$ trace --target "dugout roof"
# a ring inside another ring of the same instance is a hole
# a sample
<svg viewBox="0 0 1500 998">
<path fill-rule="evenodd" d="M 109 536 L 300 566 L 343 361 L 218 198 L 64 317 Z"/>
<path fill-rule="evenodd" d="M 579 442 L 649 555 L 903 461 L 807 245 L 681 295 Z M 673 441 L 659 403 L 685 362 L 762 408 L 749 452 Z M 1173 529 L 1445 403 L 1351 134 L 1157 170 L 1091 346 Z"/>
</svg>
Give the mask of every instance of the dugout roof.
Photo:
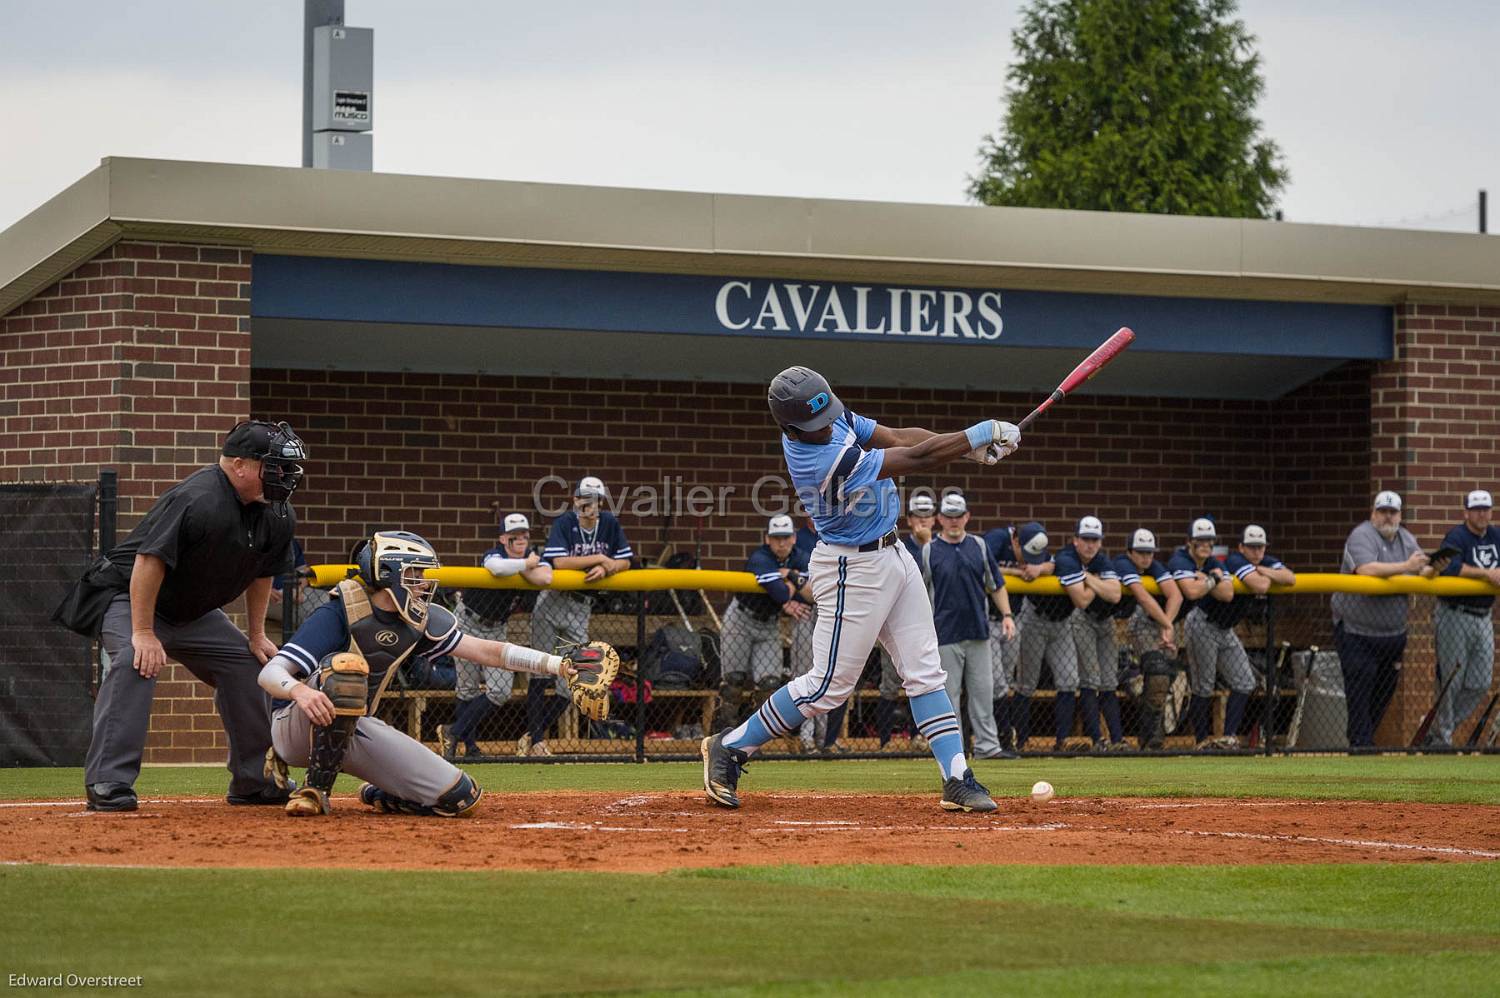
<svg viewBox="0 0 1500 998">
<path fill-rule="evenodd" d="M 1500 240 L 1488 236 L 1174 216 L 821 200 L 560 185 L 120 158 L 110 159 L 0 235 L 0 314 L 6 313 L 118 240 L 128 238 L 244 246 L 256 252 L 251 294 L 254 367 L 442 370 L 759 382 L 792 361 L 836 369 L 845 383 L 1050 390 L 1080 348 L 1090 348 L 1120 325 L 1132 325 L 1141 338 L 1110 371 L 1110 393 L 1275 398 L 1350 359 L 1389 358 L 1393 342 L 1392 307 L 1408 300 L 1500 306 Z"/>
</svg>

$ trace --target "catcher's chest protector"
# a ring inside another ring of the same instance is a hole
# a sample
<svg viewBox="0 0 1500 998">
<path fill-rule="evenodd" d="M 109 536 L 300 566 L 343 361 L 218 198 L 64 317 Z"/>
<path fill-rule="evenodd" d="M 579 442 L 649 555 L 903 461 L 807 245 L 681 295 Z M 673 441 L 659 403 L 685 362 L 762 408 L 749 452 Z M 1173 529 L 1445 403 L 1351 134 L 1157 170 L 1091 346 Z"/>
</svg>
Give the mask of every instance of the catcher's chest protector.
<svg viewBox="0 0 1500 998">
<path fill-rule="evenodd" d="M 363 655 L 369 667 L 369 709 L 371 713 L 401 663 L 412 654 L 420 636 L 402 620 L 388 625 L 376 617 L 364 587 L 355 580 L 345 580 L 337 585 L 346 614 L 350 635 L 350 650 Z"/>
</svg>

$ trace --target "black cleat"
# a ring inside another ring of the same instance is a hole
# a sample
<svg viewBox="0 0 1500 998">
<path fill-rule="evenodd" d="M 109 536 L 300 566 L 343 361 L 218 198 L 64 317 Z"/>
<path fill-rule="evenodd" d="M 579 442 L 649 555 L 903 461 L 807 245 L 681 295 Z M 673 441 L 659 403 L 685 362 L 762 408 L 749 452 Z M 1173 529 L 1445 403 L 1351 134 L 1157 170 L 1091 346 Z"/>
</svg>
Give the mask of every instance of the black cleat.
<svg viewBox="0 0 1500 998">
<path fill-rule="evenodd" d="M 227 802 L 232 805 L 270 805 L 281 806 L 287 804 L 297 786 L 295 780 L 288 780 L 288 786 L 284 788 L 272 786 L 250 794 L 241 794 L 231 793 L 226 795 Z"/>
<path fill-rule="evenodd" d="M 704 738 L 701 744 L 701 753 L 704 763 L 704 789 L 710 801 L 731 809 L 739 808 L 739 801 L 736 794 L 737 782 L 741 772 L 747 766 L 748 754 L 723 745 L 723 733 Z"/>
<path fill-rule="evenodd" d="M 137 810 L 138 804 L 137 798 L 131 786 L 123 783 L 102 782 L 86 786 L 87 810 L 102 812 L 127 812 Z"/>
<path fill-rule="evenodd" d="M 962 779 L 955 777 L 945 781 L 941 805 L 945 810 L 954 811 L 989 813 L 997 810 L 997 805 L 986 788 L 975 779 L 972 769 L 966 769 Z"/>
</svg>

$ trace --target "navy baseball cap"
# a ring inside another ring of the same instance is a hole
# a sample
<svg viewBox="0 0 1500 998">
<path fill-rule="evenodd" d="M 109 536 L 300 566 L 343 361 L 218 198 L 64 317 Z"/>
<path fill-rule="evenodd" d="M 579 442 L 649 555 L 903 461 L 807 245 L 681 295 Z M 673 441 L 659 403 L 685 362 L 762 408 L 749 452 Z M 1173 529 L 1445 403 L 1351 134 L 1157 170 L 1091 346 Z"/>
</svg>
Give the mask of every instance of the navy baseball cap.
<svg viewBox="0 0 1500 998">
<path fill-rule="evenodd" d="M 1028 564 L 1042 564 L 1050 560 L 1046 551 L 1049 540 L 1042 523 L 1031 521 L 1019 527 L 1018 536 L 1024 562 Z"/>
</svg>

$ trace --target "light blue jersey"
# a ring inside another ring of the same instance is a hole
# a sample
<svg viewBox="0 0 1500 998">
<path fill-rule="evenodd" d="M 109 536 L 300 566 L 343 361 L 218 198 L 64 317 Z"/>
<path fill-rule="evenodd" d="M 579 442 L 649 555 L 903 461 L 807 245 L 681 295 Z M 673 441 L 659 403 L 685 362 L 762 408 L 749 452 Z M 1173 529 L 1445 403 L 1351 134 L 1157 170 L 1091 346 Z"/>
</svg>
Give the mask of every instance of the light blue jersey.
<svg viewBox="0 0 1500 998">
<path fill-rule="evenodd" d="M 885 451 L 863 449 L 874 433 L 876 422 L 846 410 L 832 425 L 832 436 L 826 444 L 817 445 L 782 437 L 786 463 L 797 495 L 814 520 L 820 538 L 830 544 L 857 546 L 876 540 L 893 529 L 901 506 L 893 481 L 880 478 Z"/>
</svg>

